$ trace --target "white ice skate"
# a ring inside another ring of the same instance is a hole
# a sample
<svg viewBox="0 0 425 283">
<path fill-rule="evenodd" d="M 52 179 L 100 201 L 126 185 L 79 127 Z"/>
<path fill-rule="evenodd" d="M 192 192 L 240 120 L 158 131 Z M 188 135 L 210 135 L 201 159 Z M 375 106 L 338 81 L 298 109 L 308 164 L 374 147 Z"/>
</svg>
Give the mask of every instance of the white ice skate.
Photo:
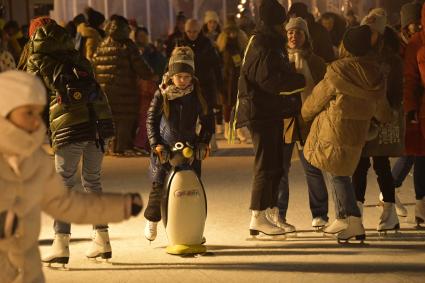
<svg viewBox="0 0 425 283">
<path fill-rule="evenodd" d="M 315 217 L 312 221 L 312 226 L 316 232 L 318 232 L 323 231 L 324 227 L 328 224 L 328 221 L 325 220 L 321 217 Z"/>
<path fill-rule="evenodd" d="M 384 202 L 383 205 L 383 209 L 377 229 L 380 235 L 386 235 L 387 231 L 394 230 L 397 232 L 400 228 L 399 219 L 398 219 L 394 203 Z"/>
<path fill-rule="evenodd" d="M 253 210 L 252 213 L 250 225 L 249 227 L 251 236 L 256 236 L 260 233 L 270 236 L 272 236 L 285 235 L 285 231 L 281 228 L 276 226 L 267 219 L 265 210 L 259 211 Z"/>
<path fill-rule="evenodd" d="M 107 229 L 95 229 L 94 231 L 94 235 L 93 235 L 91 247 L 89 249 L 86 253 L 87 258 L 91 259 L 95 259 L 99 257 L 106 260 L 107 262 L 112 256 L 112 251 L 109 238 L 109 234 Z"/>
<path fill-rule="evenodd" d="M 50 268 L 51 264 L 56 263 L 61 264 L 64 269 L 67 263 L 68 265 L 70 253 L 69 246 L 70 238 L 70 234 L 56 234 L 52 245 L 50 253 L 45 257 L 41 261 L 46 264 Z"/>
<path fill-rule="evenodd" d="M 294 233 L 295 236 L 296 234 L 296 230 L 295 226 L 290 224 L 286 222 L 286 219 L 284 219 L 279 215 L 279 211 L 277 207 L 273 207 L 275 208 L 270 208 L 266 210 L 266 216 L 267 220 L 276 226 L 284 230 L 286 234 Z"/>
<path fill-rule="evenodd" d="M 147 220 L 146 223 L 144 231 L 144 235 L 147 240 L 150 241 L 150 242 L 155 240 L 157 236 L 157 228 L 158 222 L 155 222 Z"/>
<path fill-rule="evenodd" d="M 365 234 L 365 230 L 362 224 L 362 220 L 361 217 L 360 217 L 351 216 L 347 217 L 347 228 L 337 234 L 337 239 L 338 243 L 348 243 L 350 239 L 352 239 L 359 240 L 362 244 L 366 238 Z"/>
<path fill-rule="evenodd" d="M 415 215 L 415 220 L 418 228 L 419 227 L 421 226 L 421 224 L 425 223 L 425 197 L 421 199 L 423 200 L 416 200 Z"/>
<path fill-rule="evenodd" d="M 326 234 L 330 234 L 334 235 L 339 233 L 347 229 L 348 227 L 348 218 L 345 218 L 341 219 L 335 219 L 333 223 L 323 229 L 323 232 Z"/>
<path fill-rule="evenodd" d="M 396 188 L 395 195 L 395 206 L 396 212 L 399 217 L 407 217 L 408 213 L 407 209 L 406 208 L 401 202 L 398 196 L 398 191 Z M 381 194 L 380 192 L 379 199 L 382 205 L 384 202 L 382 192 Z"/>
<path fill-rule="evenodd" d="M 238 128 L 240 129 L 236 129 L 236 134 L 240 142 L 246 144 L 252 144 L 252 139 L 251 139 L 249 131 L 245 128 Z"/>
</svg>

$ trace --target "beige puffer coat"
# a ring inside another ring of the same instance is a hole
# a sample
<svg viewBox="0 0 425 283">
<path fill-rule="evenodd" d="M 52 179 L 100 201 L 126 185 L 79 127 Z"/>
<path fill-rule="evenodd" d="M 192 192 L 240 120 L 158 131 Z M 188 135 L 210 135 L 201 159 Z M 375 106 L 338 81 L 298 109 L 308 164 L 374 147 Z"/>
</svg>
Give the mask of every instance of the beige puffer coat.
<svg viewBox="0 0 425 283">
<path fill-rule="evenodd" d="M 41 266 L 38 240 L 40 229 L 40 220 L 42 211 L 59 220 L 68 222 L 84 224 L 97 224 L 121 221 L 130 217 L 131 211 L 131 197 L 127 195 L 101 194 L 93 194 L 81 193 L 65 189 L 54 169 L 52 161 L 40 147 L 45 135 L 45 129 L 43 128 L 31 135 L 17 128 L 0 116 L 0 131 L 3 137 L 0 141 L 0 212 L 13 211 L 18 217 L 18 226 L 15 236 L 0 240 L 0 282 L 29 283 L 35 283 L 44 282 Z"/>
<path fill-rule="evenodd" d="M 89 61 L 92 61 L 97 48 L 102 40 L 101 36 L 97 30 L 89 26 L 85 23 L 80 23 L 77 28 L 77 32 L 80 33 L 84 40 L 84 45 L 81 47 L 83 48 L 82 53 Z"/>
<path fill-rule="evenodd" d="M 302 116 L 307 121 L 314 119 L 304 150 L 305 158 L 314 166 L 337 176 L 351 176 L 358 164 L 368 133 L 370 122 L 373 117 L 383 122 L 389 121 L 392 117 L 392 111 L 386 99 L 386 80 L 375 58 L 370 56 L 363 57 L 348 57 L 335 61 L 328 66 L 324 79 L 313 89 L 312 95 L 307 98 L 302 107 Z"/>
</svg>

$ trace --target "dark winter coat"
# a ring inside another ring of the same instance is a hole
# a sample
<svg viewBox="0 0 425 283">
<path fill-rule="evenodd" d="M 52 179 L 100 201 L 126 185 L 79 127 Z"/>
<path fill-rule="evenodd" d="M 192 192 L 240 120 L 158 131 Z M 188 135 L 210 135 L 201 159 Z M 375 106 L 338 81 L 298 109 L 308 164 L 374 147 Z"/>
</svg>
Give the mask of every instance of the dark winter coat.
<svg viewBox="0 0 425 283">
<path fill-rule="evenodd" d="M 216 49 L 208 38 L 201 33 L 195 41 L 189 40 L 186 35 L 181 45 L 190 47 L 194 51 L 195 57 L 194 56 L 195 66 L 195 75 L 199 80 L 203 95 L 204 96 L 211 111 L 213 107 L 217 104 L 217 96 L 218 90 L 221 90 L 223 83 L 220 58 Z"/>
<path fill-rule="evenodd" d="M 180 46 L 184 38 L 184 33 L 181 32 L 176 28 L 174 32 L 168 36 L 167 40 L 164 43 L 166 51 L 166 55 L 168 58 L 172 55 L 171 54 L 175 47 Z"/>
<path fill-rule="evenodd" d="M 138 115 L 139 105 L 139 97 L 137 83 L 140 78 L 148 80 L 152 78 L 153 74 L 152 70 L 143 59 L 135 43 L 129 39 L 129 27 L 116 21 L 112 21 L 106 29 L 107 36 L 101 43 L 96 52 L 92 62 L 95 70 L 97 80 L 106 94 L 110 104 L 114 120 L 137 118 Z"/>
<path fill-rule="evenodd" d="M 198 81 L 194 80 L 195 87 L 193 92 L 185 96 L 168 101 L 168 115 L 165 115 L 164 108 L 164 101 L 165 97 L 159 89 L 155 94 L 148 111 L 146 123 L 149 142 L 151 147 L 160 144 L 172 146 L 177 142 L 187 142 L 193 145 L 200 143 L 208 144 L 214 131 L 214 127 L 207 115 L 208 111 L 207 107 L 200 90 Z M 196 134 L 196 125 L 199 117 L 201 128 L 199 135 Z"/>
<path fill-rule="evenodd" d="M 71 143 L 85 141 L 96 140 L 98 135 L 103 138 L 107 138 L 113 135 L 113 127 L 111 113 L 108 102 L 104 94 L 100 92 L 100 97 L 93 102 L 93 106 L 98 120 L 97 125 L 90 117 L 91 113 L 88 106 L 83 103 L 72 104 L 70 107 L 66 105 L 58 99 L 57 93 L 63 93 L 63 85 L 58 85 L 55 79 L 56 72 L 61 66 L 68 65 L 75 66 L 92 76 L 93 72 L 88 60 L 75 50 L 73 40 L 66 30 L 57 24 L 50 24 L 37 30 L 29 43 L 29 52 L 25 70 L 38 76 L 42 79 L 48 90 L 50 105 L 49 117 L 51 137 L 52 144 L 55 149 L 61 146 Z"/>
<path fill-rule="evenodd" d="M 238 85 L 238 99 L 235 118 L 236 122 L 236 128 L 252 125 L 264 126 L 273 122 L 281 123 L 283 118 L 281 109 L 284 108 L 284 100 L 280 93 L 290 93 L 302 90 L 305 84 L 304 76 L 291 71 L 285 47 L 285 41 L 283 36 L 268 30 L 269 28 L 262 26 L 255 32 L 248 45 L 243 63 Z"/>
<path fill-rule="evenodd" d="M 328 31 L 321 25 L 317 23 L 312 20 L 307 20 L 308 24 L 309 34 L 310 34 L 313 48 L 313 52 L 317 55 L 321 57 L 328 63 L 335 60 L 335 55 L 333 49 L 331 37 Z"/>
</svg>

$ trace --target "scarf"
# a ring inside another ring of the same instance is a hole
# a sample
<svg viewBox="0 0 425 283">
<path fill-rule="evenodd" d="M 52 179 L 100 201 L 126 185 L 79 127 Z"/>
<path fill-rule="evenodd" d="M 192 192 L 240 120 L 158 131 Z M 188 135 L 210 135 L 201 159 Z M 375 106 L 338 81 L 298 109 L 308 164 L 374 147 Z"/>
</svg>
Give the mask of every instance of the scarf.
<svg viewBox="0 0 425 283">
<path fill-rule="evenodd" d="M 304 90 L 301 95 L 302 101 L 303 102 L 304 102 L 306 98 L 310 95 L 315 85 L 308 63 L 306 59 L 309 54 L 310 50 L 296 49 L 289 49 L 288 47 L 288 57 L 289 61 L 294 63 L 295 65 L 296 72 L 300 74 L 304 75 L 306 82 L 306 86 Z"/>
</svg>

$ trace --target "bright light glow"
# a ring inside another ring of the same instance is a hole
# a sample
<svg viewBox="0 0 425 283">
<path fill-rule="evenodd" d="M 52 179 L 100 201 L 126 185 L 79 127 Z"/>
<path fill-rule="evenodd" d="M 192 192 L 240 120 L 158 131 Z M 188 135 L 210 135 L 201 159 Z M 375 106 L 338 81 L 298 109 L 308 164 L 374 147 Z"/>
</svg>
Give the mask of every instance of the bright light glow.
<svg viewBox="0 0 425 283">
<path fill-rule="evenodd" d="M 237 18 L 241 18 L 241 14 L 239 12 L 236 16 Z"/>
<path fill-rule="evenodd" d="M 246 4 L 246 0 L 241 0 L 241 4 Z"/>
<path fill-rule="evenodd" d="M 243 8 L 243 6 L 244 5 L 240 4 L 237 6 L 239 10 Z"/>
</svg>

